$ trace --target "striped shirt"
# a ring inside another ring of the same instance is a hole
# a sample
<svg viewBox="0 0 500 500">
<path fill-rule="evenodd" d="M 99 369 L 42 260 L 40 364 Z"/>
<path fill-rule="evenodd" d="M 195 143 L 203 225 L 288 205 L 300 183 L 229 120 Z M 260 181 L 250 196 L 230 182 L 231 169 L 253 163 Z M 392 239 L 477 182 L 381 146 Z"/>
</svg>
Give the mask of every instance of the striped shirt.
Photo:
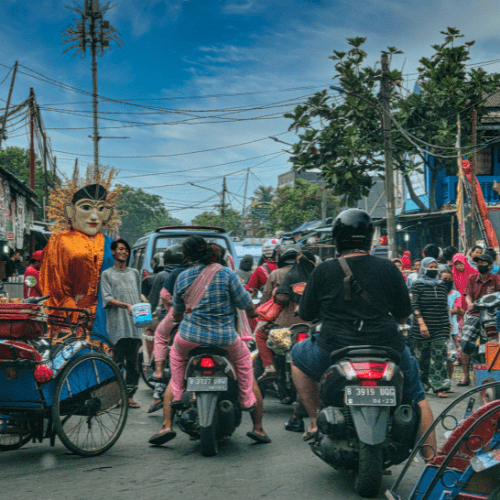
<svg viewBox="0 0 500 500">
<path fill-rule="evenodd" d="M 425 339 L 421 334 L 418 322 L 415 317 L 412 323 L 412 328 L 411 333 L 414 338 L 420 340 L 433 340 L 447 338 L 450 334 L 450 320 L 448 310 L 448 299 L 446 286 L 442 283 L 434 287 L 417 281 L 412 286 L 410 291 L 413 309 L 419 311 L 429 331 L 430 339 Z"/>
</svg>

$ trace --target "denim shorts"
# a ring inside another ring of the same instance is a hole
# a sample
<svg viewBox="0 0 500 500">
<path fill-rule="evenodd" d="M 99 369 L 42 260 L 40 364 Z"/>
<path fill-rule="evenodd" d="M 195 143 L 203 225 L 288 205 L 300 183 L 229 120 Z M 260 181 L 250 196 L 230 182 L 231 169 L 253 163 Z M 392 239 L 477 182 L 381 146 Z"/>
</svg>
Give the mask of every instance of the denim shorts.
<svg viewBox="0 0 500 500">
<path fill-rule="evenodd" d="M 291 354 L 294 365 L 315 382 L 320 382 L 323 373 L 331 366 L 329 353 L 321 348 L 315 339 L 309 338 L 296 344 L 293 348 Z M 403 394 L 403 403 L 408 404 L 412 401 L 417 403 L 425 399 L 425 391 L 420 379 L 418 363 L 407 347 L 401 353 L 401 361 L 399 366 L 404 375 Z"/>
</svg>

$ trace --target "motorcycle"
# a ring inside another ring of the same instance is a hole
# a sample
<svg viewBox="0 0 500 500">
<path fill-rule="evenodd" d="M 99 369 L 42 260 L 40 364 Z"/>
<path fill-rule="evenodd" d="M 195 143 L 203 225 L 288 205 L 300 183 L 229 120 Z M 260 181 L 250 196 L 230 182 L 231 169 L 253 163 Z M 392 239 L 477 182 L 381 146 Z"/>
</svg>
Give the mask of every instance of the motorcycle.
<svg viewBox="0 0 500 500">
<path fill-rule="evenodd" d="M 323 376 L 320 385 L 320 397 L 322 405 L 317 418 L 318 431 L 311 445 L 312 450 L 317 456 L 337 470 L 352 470 L 356 473 L 355 490 L 361 497 L 372 497 L 378 495 L 384 470 L 407 459 L 415 444 L 420 422 L 420 410 L 417 404 L 402 404 L 403 375 L 398 365 L 400 361 L 400 354 L 391 348 L 365 345 L 345 348 L 331 353 L 331 365 Z"/>
<path fill-rule="evenodd" d="M 290 405 L 294 403 L 296 399 L 296 390 L 292 379 L 291 368 L 291 350 L 295 344 L 309 338 L 310 334 L 310 326 L 307 324 L 300 323 L 294 325 L 289 328 L 273 328 L 272 323 L 270 326 L 268 345 L 274 353 L 274 365 L 276 369 L 276 378 L 269 380 L 258 382 L 259 388 L 264 399 L 267 390 L 273 394 L 284 404 Z M 254 376 L 256 380 L 261 376 L 264 371 L 261 358 L 258 354 L 254 360 Z"/>
<path fill-rule="evenodd" d="M 176 416 L 176 421 L 180 429 L 195 440 L 199 439 L 201 443 L 201 452 L 203 456 L 213 456 L 217 454 L 219 442 L 232 435 L 241 422 L 242 412 L 239 402 L 238 380 L 233 366 L 224 349 L 211 346 L 201 346 L 191 350 L 191 356 L 186 368 L 186 391 L 183 395 L 181 402 L 171 404 Z"/>
</svg>

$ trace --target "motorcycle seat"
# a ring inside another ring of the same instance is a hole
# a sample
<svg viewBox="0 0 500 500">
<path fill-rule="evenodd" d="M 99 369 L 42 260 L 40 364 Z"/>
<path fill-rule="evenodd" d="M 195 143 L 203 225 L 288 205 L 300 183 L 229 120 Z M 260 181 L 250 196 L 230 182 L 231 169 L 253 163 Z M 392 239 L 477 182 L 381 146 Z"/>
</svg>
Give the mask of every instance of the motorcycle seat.
<svg viewBox="0 0 500 500">
<path fill-rule="evenodd" d="M 390 347 L 376 346 L 364 345 L 362 346 L 351 346 L 332 352 L 330 356 L 331 363 L 333 364 L 344 358 L 387 358 L 399 365 L 402 356 L 396 351 Z"/>
<path fill-rule="evenodd" d="M 229 355 L 228 354 L 227 350 L 214 346 L 198 346 L 190 351 L 189 354 L 191 357 L 201 355 L 207 354 L 208 355 L 214 355 L 227 357 Z"/>
</svg>

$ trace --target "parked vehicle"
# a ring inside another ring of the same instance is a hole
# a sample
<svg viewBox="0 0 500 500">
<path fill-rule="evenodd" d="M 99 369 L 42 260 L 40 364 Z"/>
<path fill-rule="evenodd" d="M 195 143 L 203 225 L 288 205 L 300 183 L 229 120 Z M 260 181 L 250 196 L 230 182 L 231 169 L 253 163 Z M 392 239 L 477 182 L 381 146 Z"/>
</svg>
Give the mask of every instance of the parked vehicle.
<svg viewBox="0 0 500 500">
<path fill-rule="evenodd" d="M 322 406 L 317 418 L 318 432 L 311 444 L 312 450 L 317 456 L 337 470 L 353 470 L 356 475 L 355 490 L 361 497 L 373 497 L 378 494 L 384 470 L 407 459 L 413 449 L 420 423 L 420 414 L 418 405 L 401 405 L 402 397 L 403 376 L 398 366 L 400 354 L 391 348 L 365 345 L 345 348 L 331 353 L 331 367 L 325 372 L 320 385 L 320 397 Z"/>
<path fill-rule="evenodd" d="M 176 244 L 182 244 L 187 237 L 194 235 L 200 235 L 208 241 L 219 244 L 224 247 L 233 258 L 236 270 L 239 266 L 239 259 L 232 241 L 223 228 L 208 226 L 163 226 L 147 234 L 135 242 L 131 250 L 130 263 L 130 267 L 137 269 L 143 278 L 149 274 L 153 273 L 154 262 L 153 261 L 155 255 L 166 250 L 170 246 Z"/>
<path fill-rule="evenodd" d="M 239 402 L 238 381 L 234 368 L 224 349 L 211 346 L 200 346 L 191 351 L 191 357 L 186 368 L 186 391 L 181 402 L 171 405 L 176 414 L 176 420 L 180 429 L 195 439 L 199 439 L 201 444 L 201 453 L 205 456 L 215 456 L 218 451 L 218 442 L 232 435 L 241 422 L 242 412 Z"/>
<path fill-rule="evenodd" d="M 101 336 L 92 332 L 92 339 L 87 331 L 89 317 L 86 310 L 51 307 L 49 311 L 36 302 L 42 302 L 46 297 L 26 299 L 24 303 L 0 304 L 0 451 L 16 450 L 29 442 L 40 442 L 48 437 L 51 447 L 55 445 L 56 435 L 70 452 L 86 457 L 96 456 L 110 449 L 119 438 L 125 426 L 128 408 L 123 402 L 127 400 L 127 391 L 120 369 L 111 358 L 106 345 L 96 339 Z M 66 317 L 56 316 L 57 312 L 78 312 L 85 319 L 76 324 L 71 323 Z M 64 328 L 65 336 L 57 342 L 53 332 Z"/>
<path fill-rule="evenodd" d="M 282 339 L 286 342 L 280 342 L 279 345 L 273 342 L 273 328 L 271 325 L 270 329 L 268 345 L 274 353 L 274 365 L 276 369 L 276 378 L 271 380 L 259 382 L 259 388 L 263 397 L 265 397 L 266 392 L 270 392 L 276 396 L 283 404 L 293 404 L 296 399 L 296 390 L 292 379 L 291 368 L 291 350 L 295 344 L 304 340 L 310 336 L 310 326 L 302 323 L 294 325 L 287 329 L 278 329 L 289 331 L 288 339 Z M 261 358 L 257 355 L 254 360 L 254 374 L 256 380 L 262 375 L 264 371 Z"/>
</svg>

